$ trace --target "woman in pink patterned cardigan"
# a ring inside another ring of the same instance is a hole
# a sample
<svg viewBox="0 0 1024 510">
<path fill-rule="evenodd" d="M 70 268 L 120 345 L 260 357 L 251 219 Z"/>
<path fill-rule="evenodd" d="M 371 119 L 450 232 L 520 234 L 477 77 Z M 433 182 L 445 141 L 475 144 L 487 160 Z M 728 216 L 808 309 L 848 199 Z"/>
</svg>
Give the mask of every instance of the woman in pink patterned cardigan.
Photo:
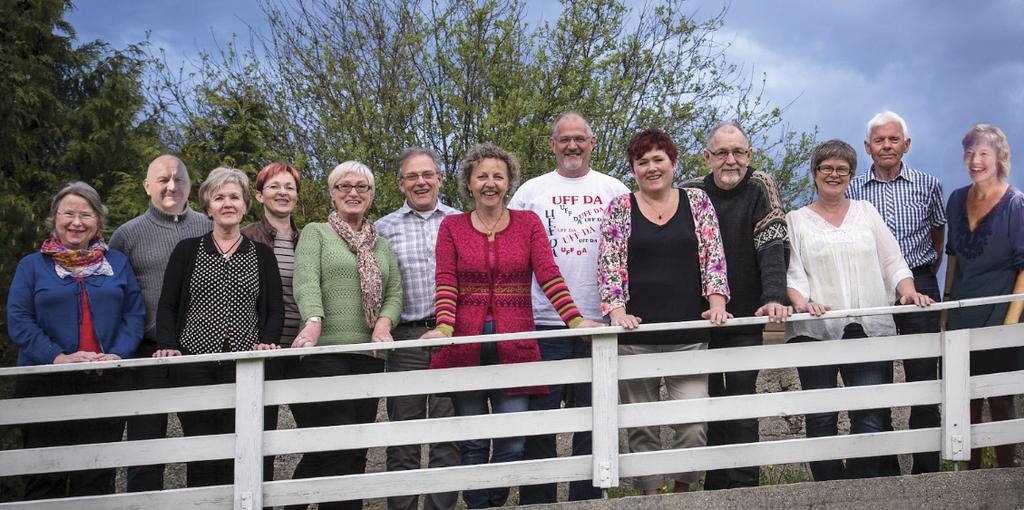
<svg viewBox="0 0 1024 510">
<path fill-rule="evenodd" d="M 531 296 L 531 284 L 535 275 L 546 295 L 569 327 L 596 327 L 602 325 L 582 318 L 555 263 L 541 220 L 533 211 L 507 210 L 506 203 L 520 176 L 520 169 L 513 155 L 491 144 L 481 144 L 472 148 L 460 165 L 459 189 L 464 199 L 475 207 L 471 212 L 447 217 L 441 223 L 436 246 L 436 308 L 437 328 L 425 334 L 424 338 L 518 332 L 534 330 Z M 432 357 L 430 368 L 442 368 L 541 361 L 536 339 L 446 346 Z M 494 413 L 527 412 L 529 395 L 547 393 L 545 386 L 459 392 L 453 395 L 456 416 L 485 414 L 490 406 Z M 489 439 L 459 442 L 463 465 L 521 460 L 525 437 L 495 438 L 492 454 Z M 463 498 L 470 509 L 503 506 L 508 496 L 508 487 L 463 491 Z"/>
</svg>

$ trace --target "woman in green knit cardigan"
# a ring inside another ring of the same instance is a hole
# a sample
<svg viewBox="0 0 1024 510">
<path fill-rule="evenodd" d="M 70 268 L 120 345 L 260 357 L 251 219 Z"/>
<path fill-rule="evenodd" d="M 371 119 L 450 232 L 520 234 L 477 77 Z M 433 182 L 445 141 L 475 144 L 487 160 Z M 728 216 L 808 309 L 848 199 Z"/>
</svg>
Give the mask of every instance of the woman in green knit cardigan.
<svg viewBox="0 0 1024 510">
<path fill-rule="evenodd" d="M 296 338 L 294 347 L 392 341 L 390 330 L 398 321 L 401 309 L 402 292 L 397 260 L 387 240 L 377 234 L 375 227 L 365 216 L 374 196 L 374 180 L 372 172 L 363 164 L 350 161 L 339 165 L 329 174 L 328 181 L 333 208 L 326 223 L 310 223 L 303 230 L 296 248 L 293 290 L 296 302 L 305 325 Z M 298 427 L 315 427 L 374 422 L 379 399 L 369 399 L 292 404 L 291 408 Z M 384 372 L 384 360 L 374 355 L 357 353 L 341 353 L 305 356 L 300 361 L 300 378 L 325 377 Z M 294 478 L 304 478 L 364 473 L 367 449 L 305 453 L 294 473 Z M 319 502 L 320 509 L 363 507 L 361 501 Z"/>
</svg>

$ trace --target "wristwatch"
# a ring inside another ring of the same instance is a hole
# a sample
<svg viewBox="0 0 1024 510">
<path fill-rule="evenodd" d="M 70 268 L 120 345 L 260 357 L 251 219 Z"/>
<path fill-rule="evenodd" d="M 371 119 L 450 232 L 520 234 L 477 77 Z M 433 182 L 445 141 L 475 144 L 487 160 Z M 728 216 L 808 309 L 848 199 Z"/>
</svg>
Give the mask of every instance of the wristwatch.
<svg viewBox="0 0 1024 510">
<path fill-rule="evenodd" d="M 322 317 L 318 316 L 312 316 L 312 317 L 307 318 L 306 323 L 314 322 L 312 323 L 321 323 L 322 321 Z"/>
</svg>

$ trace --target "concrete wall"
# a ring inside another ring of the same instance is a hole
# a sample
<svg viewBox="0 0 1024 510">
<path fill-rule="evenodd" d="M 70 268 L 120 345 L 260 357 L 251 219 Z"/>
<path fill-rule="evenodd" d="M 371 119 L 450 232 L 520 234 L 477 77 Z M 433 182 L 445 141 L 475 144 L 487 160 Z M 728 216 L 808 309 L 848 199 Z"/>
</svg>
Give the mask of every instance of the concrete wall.
<svg viewBox="0 0 1024 510">
<path fill-rule="evenodd" d="M 1024 508 L 1024 468 L 1006 468 L 860 480 L 802 483 L 720 491 L 706 491 L 645 497 L 640 496 L 615 499 L 524 507 L 539 510 L 659 510 L 699 508 L 704 509 L 762 508 L 795 509 L 805 508 L 826 509 L 843 509 L 858 508 L 874 510 L 888 508 L 907 510 L 925 509 L 932 510 L 975 508 L 983 508 L 995 510 Z"/>
</svg>

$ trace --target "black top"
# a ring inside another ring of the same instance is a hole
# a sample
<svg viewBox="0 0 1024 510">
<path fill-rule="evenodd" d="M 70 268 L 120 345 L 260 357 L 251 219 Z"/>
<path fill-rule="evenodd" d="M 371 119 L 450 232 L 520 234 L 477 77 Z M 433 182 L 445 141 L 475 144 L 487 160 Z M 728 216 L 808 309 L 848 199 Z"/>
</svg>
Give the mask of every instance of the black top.
<svg viewBox="0 0 1024 510">
<path fill-rule="evenodd" d="M 736 317 L 750 317 L 762 305 L 772 301 L 787 305 L 786 278 L 790 248 L 784 214 L 775 184 L 769 175 L 749 167 L 742 180 L 734 188 L 726 190 L 717 186 L 711 173 L 702 179 L 689 181 L 684 186 L 702 188 L 708 195 L 717 213 L 725 257 L 728 263 L 727 273 L 731 294 L 726 309 Z M 757 335 L 762 333 L 763 325 L 717 328 L 712 336 L 744 334 Z"/>
<path fill-rule="evenodd" d="M 701 313 L 708 309 L 708 303 L 702 294 L 702 282 L 695 225 L 687 195 L 683 190 L 677 190 L 680 196 L 677 211 L 667 223 L 659 226 L 648 220 L 640 210 L 635 195 L 631 195 L 631 232 L 628 242 L 628 267 L 630 300 L 626 303 L 626 312 L 641 317 L 645 324 L 701 319 Z M 640 333 L 620 336 L 620 344 L 674 345 L 708 342 L 709 329 Z"/>
<path fill-rule="evenodd" d="M 229 259 L 224 260 L 217 251 L 211 233 L 202 236 L 183 240 L 177 244 L 168 262 L 157 312 L 157 341 L 160 349 L 178 349 L 187 354 L 251 349 L 253 343 L 274 343 L 280 338 L 283 321 L 283 309 L 280 277 L 275 256 L 271 248 L 243 237 L 238 249 Z M 199 342 L 200 336 L 212 333 L 218 337 Z M 255 334 L 247 330 L 255 321 Z M 197 285 L 202 286 L 202 292 L 193 292 Z"/>
</svg>

